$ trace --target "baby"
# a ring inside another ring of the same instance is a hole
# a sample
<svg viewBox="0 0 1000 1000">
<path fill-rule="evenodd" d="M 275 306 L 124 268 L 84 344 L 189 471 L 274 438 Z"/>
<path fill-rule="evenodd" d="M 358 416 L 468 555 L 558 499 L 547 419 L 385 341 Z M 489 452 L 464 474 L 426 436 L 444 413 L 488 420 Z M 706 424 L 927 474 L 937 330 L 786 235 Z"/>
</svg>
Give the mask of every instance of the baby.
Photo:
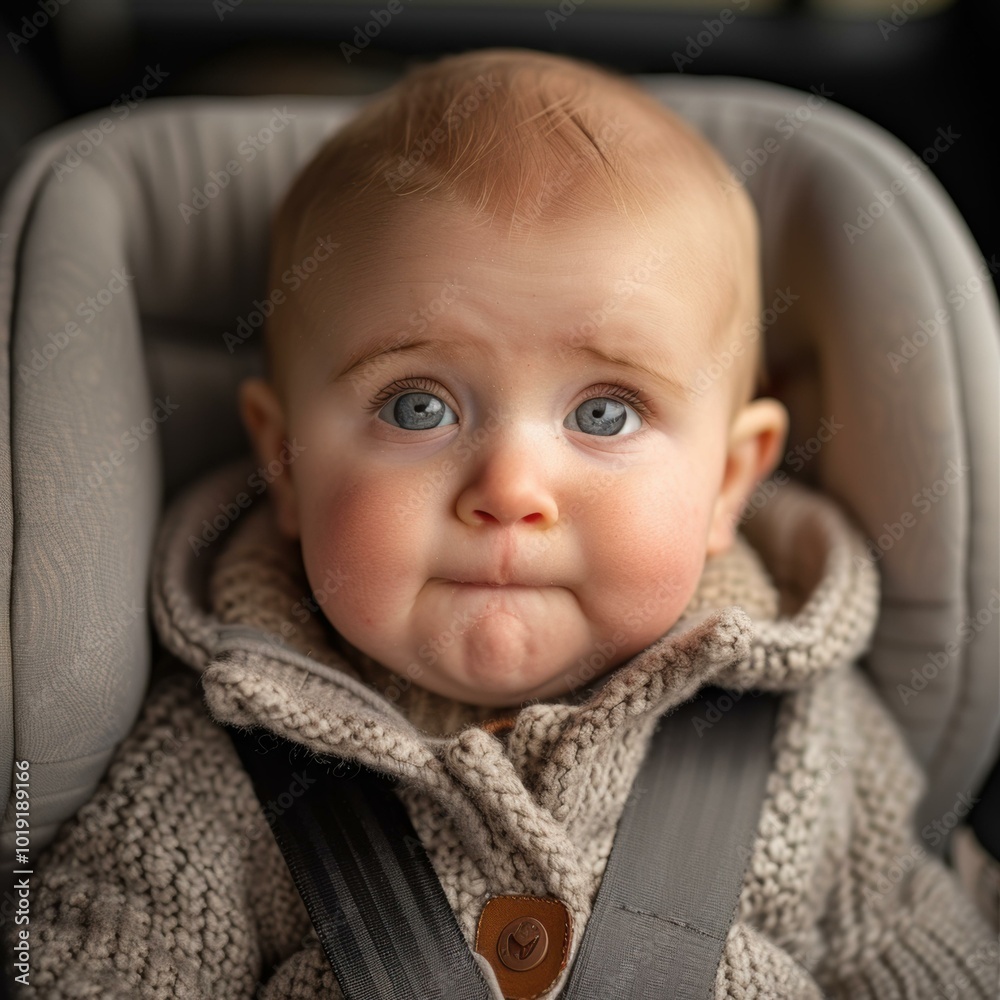
<svg viewBox="0 0 1000 1000">
<path fill-rule="evenodd" d="M 775 399 L 752 399 L 760 340 L 748 344 L 740 363 L 701 392 L 696 378 L 760 311 L 757 229 L 752 205 L 707 143 L 654 99 L 610 74 L 563 59 L 501 50 L 446 61 L 413 75 L 336 136 L 300 176 L 276 219 L 271 283 L 323 239 L 337 243 L 336 256 L 272 316 L 266 333 L 270 381 L 252 380 L 242 386 L 242 413 L 261 460 L 270 462 L 294 439 L 302 454 L 272 486 L 282 534 L 299 541 L 312 588 L 337 571 L 352 581 L 323 600 L 323 613 L 341 636 L 388 668 L 447 698 L 485 706 L 509 706 L 556 697 L 580 685 L 579 670 L 596 650 L 607 650 L 601 673 L 625 662 L 671 628 L 689 603 L 707 557 L 727 549 L 744 499 L 776 462 L 787 429 L 784 409 Z M 445 633 L 454 638 L 432 661 L 419 653 Z M 635 608 L 651 610 L 633 625 Z"/>
<path fill-rule="evenodd" d="M 219 471 L 174 501 L 161 530 L 152 589 L 155 625 L 163 645 L 189 668 L 157 684 L 98 792 L 50 848 L 34 905 L 44 946 L 33 950 L 32 988 L 45 996 L 312 998 L 343 996 L 267 822 L 307 795 L 317 810 L 337 809 L 323 783 L 296 772 L 278 799 L 260 803 L 224 725 L 262 728 L 262 753 L 287 740 L 389 774 L 495 998 L 563 996 L 630 792 L 659 720 L 705 687 L 779 695 L 772 765 L 735 912 L 709 992 L 717 998 L 989 998 L 996 982 L 997 948 L 949 869 L 921 848 L 912 820 L 924 781 L 888 711 L 854 662 L 866 649 L 878 609 L 877 581 L 862 538 L 832 502 L 799 486 L 785 486 L 737 532 L 745 500 L 779 460 L 788 420 L 780 402 L 755 395 L 760 367 L 758 229 L 752 204 L 705 140 L 632 83 L 586 63 L 526 51 L 489 49 L 418 68 L 330 138 L 295 181 L 274 218 L 270 287 L 290 269 L 311 275 L 271 315 L 266 332 L 267 377 L 242 384 L 239 405 L 259 462 L 283 470 L 248 511 L 246 463 Z M 529 914 L 563 947 L 532 970 L 506 967 L 488 922 L 499 909 L 506 929 Z M 222 503 L 241 513 L 208 552 L 197 536 Z M 133 774 L 169 738 L 153 775 L 139 782 Z M 716 362 L 735 342 L 743 348 L 729 368 Z M 699 737 L 721 716 L 716 714 L 693 719 Z M 901 858 L 914 859 L 899 880 L 887 877 Z M 637 950 L 661 947 L 655 929 Z"/>
</svg>

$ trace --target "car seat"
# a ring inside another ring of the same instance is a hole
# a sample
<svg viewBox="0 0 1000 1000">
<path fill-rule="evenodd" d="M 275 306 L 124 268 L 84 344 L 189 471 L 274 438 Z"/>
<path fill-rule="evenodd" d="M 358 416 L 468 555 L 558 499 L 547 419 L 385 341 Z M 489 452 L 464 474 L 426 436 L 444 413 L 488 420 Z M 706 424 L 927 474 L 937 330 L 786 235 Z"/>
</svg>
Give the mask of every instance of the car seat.
<svg viewBox="0 0 1000 1000">
<path fill-rule="evenodd" d="M 53 129 L 31 144 L 5 194 L 0 227 L 0 355 L 8 403 L 0 409 L 3 470 L 0 515 L 4 597 L 0 619 L 0 856 L 13 868 L 17 814 L 10 787 L 13 761 L 30 761 L 30 848 L 32 860 L 93 792 L 117 744 L 133 726 L 159 653 L 149 627 L 147 578 L 157 517 L 179 488 L 219 464 L 250 451 L 235 408 L 238 381 L 261 370 L 259 326 L 268 307 L 265 274 L 267 223 L 279 197 L 319 144 L 362 106 L 363 98 L 154 98 L 122 123 L 94 114 Z M 833 495 L 862 527 L 882 579 L 882 610 L 865 668 L 902 727 L 928 778 L 918 820 L 944 831 L 926 844 L 938 852 L 995 760 L 1000 736 L 997 386 L 1000 379 L 1000 324 L 988 270 L 960 218 L 921 158 L 819 90 L 807 93 L 744 80 L 660 76 L 635 79 L 700 127 L 732 166 L 732 185 L 745 185 L 760 210 L 763 247 L 763 299 L 772 390 L 791 410 L 791 433 L 784 463 L 773 478 L 797 477 Z M 770 480 L 750 498 L 747 517 L 768 500 Z"/>
</svg>

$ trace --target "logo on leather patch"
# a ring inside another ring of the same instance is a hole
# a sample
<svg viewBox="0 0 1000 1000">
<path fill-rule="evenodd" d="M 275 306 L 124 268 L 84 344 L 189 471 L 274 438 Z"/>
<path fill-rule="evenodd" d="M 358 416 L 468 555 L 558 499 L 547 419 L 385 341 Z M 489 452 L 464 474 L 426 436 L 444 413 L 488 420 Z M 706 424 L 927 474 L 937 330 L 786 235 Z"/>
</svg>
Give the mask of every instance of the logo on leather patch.
<svg viewBox="0 0 1000 1000">
<path fill-rule="evenodd" d="M 498 943 L 498 951 L 501 961 L 509 968 L 515 971 L 526 971 L 541 963 L 548 950 L 548 936 L 544 926 L 539 922 L 531 918 L 517 918 L 509 923 L 501 932 Z"/>
<path fill-rule="evenodd" d="M 495 896 L 487 902 L 482 911 L 477 930 L 476 951 L 489 961 L 507 1000 L 531 1000 L 550 988 L 566 965 L 572 931 L 572 920 L 566 905 L 554 897 L 538 897 L 523 895 Z"/>
</svg>

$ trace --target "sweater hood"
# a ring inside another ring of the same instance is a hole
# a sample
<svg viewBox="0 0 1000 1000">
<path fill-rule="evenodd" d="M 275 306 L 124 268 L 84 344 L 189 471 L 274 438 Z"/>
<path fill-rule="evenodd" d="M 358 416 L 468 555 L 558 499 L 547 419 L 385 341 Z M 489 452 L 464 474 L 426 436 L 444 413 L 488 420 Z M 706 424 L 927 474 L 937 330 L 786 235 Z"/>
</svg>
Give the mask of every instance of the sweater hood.
<svg viewBox="0 0 1000 1000">
<path fill-rule="evenodd" d="M 584 743 L 594 752 L 641 721 L 669 712 L 709 684 L 732 691 L 794 691 L 848 665 L 867 647 L 878 611 L 877 574 L 865 554 L 862 536 L 831 501 L 799 485 L 787 484 L 747 521 L 730 551 L 708 559 L 696 590 L 682 618 L 657 641 L 593 683 L 555 700 L 501 711 L 456 703 L 419 689 L 350 646 L 328 623 L 311 594 L 297 545 L 279 536 L 266 495 L 255 495 L 249 484 L 260 482 L 248 460 L 240 460 L 195 483 L 171 504 L 160 527 L 152 575 L 153 617 L 163 645 L 200 674 L 206 702 L 216 721 L 241 726 L 261 726 L 321 753 L 332 753 L 421 785 L 435 782 L 442 756 L 469 754 L 515 711 L 519 725 L 538 742 L 540 726 L 551 766 L 557 766 L 561 750 L 577 758 Z"/>
</svg>

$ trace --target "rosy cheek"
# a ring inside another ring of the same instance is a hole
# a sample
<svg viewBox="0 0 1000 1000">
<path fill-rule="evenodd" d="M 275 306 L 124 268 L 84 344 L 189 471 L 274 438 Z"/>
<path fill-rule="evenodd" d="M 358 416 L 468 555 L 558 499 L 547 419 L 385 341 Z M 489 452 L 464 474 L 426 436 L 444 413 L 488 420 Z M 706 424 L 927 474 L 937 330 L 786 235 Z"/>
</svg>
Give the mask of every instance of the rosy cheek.
<svg viewBox="0 0 1000 1000">
<path fill-rule="evenodd" d="M 689 601 L 703 565 L 707 520 L 704 503 L 695 491 L 675 482 L 665 482 L 662 476 L 620 494 L 614 513 L 602 519 L 608 527 L 601 547 L 608 590 L 613 589 L 622 596 L 617 611 L 625 615 L 638 604 L 657 609 L 655 616 L 671 625 L 669 618 L 678 616 Z M 617 530 L 611 530 L 610 525 L 617 525 Z"/>
<path fill-rule="evenodd" d="M 310 483 L 301 499 L 303 557 L 310 583 L 314 590 L 321 589 L 327 575 L 338 571 L 345 583 L 323 603 L 327 614 L 335 627 L 344 627 L 349 622 L 363 622 L 368 626 L 391 621 L 405 603 L 405 594 L 409 590 L 411 599 L 422 550 L 419 517 L 402 509 L 397 476 L 368 474 L 353 480 L 341 469 L 336 479 Z"/>
</svg>

